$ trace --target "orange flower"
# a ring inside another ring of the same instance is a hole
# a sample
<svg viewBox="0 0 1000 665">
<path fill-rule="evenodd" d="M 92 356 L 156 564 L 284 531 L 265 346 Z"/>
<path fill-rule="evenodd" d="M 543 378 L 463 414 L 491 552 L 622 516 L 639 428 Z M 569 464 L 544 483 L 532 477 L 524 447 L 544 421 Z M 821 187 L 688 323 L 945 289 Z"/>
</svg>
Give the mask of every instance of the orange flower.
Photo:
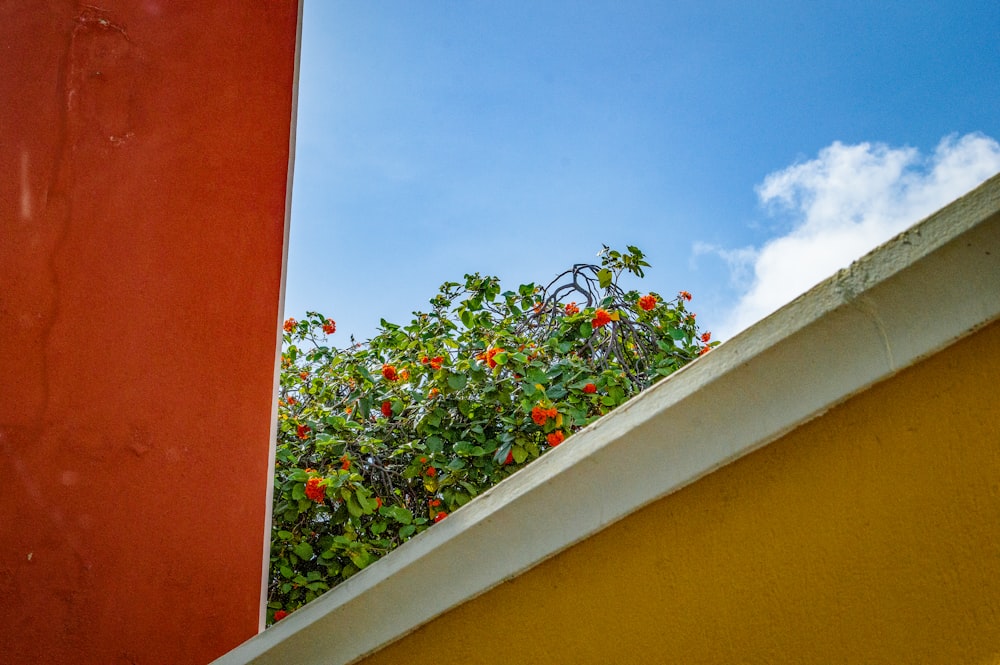
<svg viewBox="0 0 1000 665">
<path fill-rule="evenodd" d="M 383 502 L 381 498 L 380 497 L 376 497 L 376 499 L 377 509 L 382 507 L 383 506 Z"/>
<path fill-rule="evenodd" d="M 565 305 L 565 311 L 566 315 L 573 315 L 579 313 L 580 310 L 574 301 Z"/>
<path fill-rule="evenodd" d="M 595 329 L 603 326 L 611 322 L 611 316 L 605 309 L 597 309 L 594 317 L 592 321 L 592 327 Z"/>
<path fill-rule="evenodd" d="M 547 440 L 550 446 L 554 447 L 557 446 L 564 441 L 564 435 L 562 431 L 556 431 L 547 435 Z"/>
<path fill-rule="evenodd" d="M 712 347 L 706 346 L 701 348 L 699 352 L 699 356 L 703 355 L 711 351 Z"/>
<path fill-rule="evenodd" d="M 429 361 L 431 368 L 435 370 L 440 370 L 443 364 L 443 360 L 444 360 L 442 356 L 438 356 L 433 358 Z"/>
<path fill-rule="evenodd" d="M 325 334 L 334 334 L 336 331 L 336 326 L 335 322 L 331 319 L 327 319 L 322 325 L 322 329 Z"/>
<path fill-rule="evenodd" d="M 426 464 L 427 462 L 427 458 L 425 457 L 421 457 L 420 459 L 420 463 L 422 464 Z"/>
<path fill-rule="evenodd" d="M 592 394 L 596 393 L 597 389 L 595 383 L 587 383 L 583 388 L 583 392 L 587 394 Z"/>
<path fill-rule="evenodd" d="M 290 318 L 285 321 L 283 325 L 283 329 L 287 332 L 292 332 L 295 328 L 297 324 L 296 320 L 294 318 Z"/>
<path fill-rule="evenodd" d="M 404 369 L 399 374 L 399 379 L 403 381 L 405 381 L 409 380 L 410 374 L 408 370 Z"/>
<path fill-rule="evenodd" d="M 385 418 L 391 418 L 392 414 L 392 403 L 387 400 L 382 402 L 381 409 L 382 413 Z"/>
<path fill-rule="evenodd" d="M 449 514 L 443 511 L 436 514 L 433 519 L 435 523 L 439 522 L 446 518 Z"/>
<path fill-rule="evenodd" d="M 306 381 L 304 380 L 308 380 L 309 376 L 308 372 L 302 371 L 299 375 L 301 380 Z"/>
<path fill-rule="evenodd" d="M 487 364 L 490 368 L 494 368 L 498 365 L 494 359 L 494 356 L 501 352 L 505 349 L 498 347 L 497 348 L 493 348 L 487 351 L 485 355 L 485 359 Z"/>
<path fill-rule="evenodd" d="M 429 477 L 433 477 L 437 475 L 437 471 L 435 467 L 431 466 L 426 469 L 425 474 L 425 475 Z"/>
<path fill-rule="evenodd" d="M 648 294 L 639 298 L 638 303 L 641 309 L 645 311 L 649 311 L 655 308 L 657 301 L 656 295 Z"/>
<path fill-rule="evenodd" d="M 437 507 L 441 505 L 441 501 L 438 499 L 430 499 L 427 504 L 431 507 Z"/>
<path fill-rule="evenodd" d="M 398 377 L 396 369 L 393 365 L 388 364 L 384 364 L 382 368 L 382 374 L 384 378 L 390 381 L 396 381 Z"/>
<path fill-rule="evenodd" d="M 705 343 L 709 342 L 711 338 L 711 332 L 705 332 L 701 337 L 701 341 Z"/>
<path fill-rule="evenodd" d="M 318 503 L 322 503 L 325 499 L 326 495 L 326 487 L 321 485 L 323 479 L 319 477 L 312 477 L 308 479 L 305 488 L 305 493 L 308 498 Z"/>
<path fill-rule="evenodd" d="M 533 310 L 536 314 L 541 312 L 542 311 L 543 303 L 541 302 L 536 302 L 533 306 Z"/>
<path fill-rule="evenodd" d="M 296 404 L 297 402 L 296 398 L 289 396 L 287 399 L 286 403 L 290 406 Z"/>
<path fill-rule="evenodd" d="M 679 293 L 679 297 L 687 301 L 691 301 L 692 299 L 692 294 L 686 291 L 680 291 Z"/>
<path fill-rule="evenodd" d="M 308 426 L 300 423 L 297 427 L 297 437 L 302 440 L 306 440 L 308 437 L 311 430 Z"/>
<path fill-rule="evenodd" d="M 434 397 L 440 393 L 439 389 L 435 387 L 432 387 L 428 393 L 428 397 L 429 399 Z"/>
<path fill-rule="evenodd" d="M 351 466 L 351 462 L 349 458 L 345 455 L 340 458 L 341 464 L 341 470 L 349 470 Z"/>
<path fill-rule="evenodd" d="M 545 409 L 539 404 L 532 408 L 532 418 L 537 425 L 544 426 L 547 419 L 550 418 L 555 419 L 558 415 L 558 411 L 554 408 Z"/>
<path fill-rule="evenodd" d="M 429 363 L 429 359 L 428 356 L 423 356 L 420 361 L 422 365 L 423 364 L 427 364 Z"/>
</svg>

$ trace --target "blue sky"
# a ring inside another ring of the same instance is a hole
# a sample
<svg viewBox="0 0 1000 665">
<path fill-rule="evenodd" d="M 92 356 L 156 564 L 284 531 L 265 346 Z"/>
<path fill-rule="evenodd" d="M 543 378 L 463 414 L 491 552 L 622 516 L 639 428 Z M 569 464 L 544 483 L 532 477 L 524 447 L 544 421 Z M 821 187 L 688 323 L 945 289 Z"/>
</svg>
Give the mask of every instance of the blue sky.
<svg viewBox="0 0 1000 665">
<path fill-rule="evenodd" d="M 305 0 L 303 24 L 291 230 L 285 304 L 286 317 L 317 310 L 338 321 L 337 344 L 374 335 L 381 317 L 399 323 L 427 305 L 441 283 L 474 272 L 497 275 L 509 289 L 528 281 L 545 282 L 572 263 L 591 260 L 602 246 L 639 245 L 654 266 L 637 288 L 668 294 L 691 290 L 702 327 L 726 338 L 1000 169 L 1000 2 L 724 2 L 508 0 L 490 2 Z"/>
</svg>

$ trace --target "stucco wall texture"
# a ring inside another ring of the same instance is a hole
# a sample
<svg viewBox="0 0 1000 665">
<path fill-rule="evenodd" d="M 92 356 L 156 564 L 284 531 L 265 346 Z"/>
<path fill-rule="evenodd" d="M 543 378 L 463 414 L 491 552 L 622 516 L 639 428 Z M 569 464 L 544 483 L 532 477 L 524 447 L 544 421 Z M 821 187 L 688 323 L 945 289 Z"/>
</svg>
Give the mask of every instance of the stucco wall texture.
<svg viewBox="0 0 1000 665">
<path fill-rule="evenodd" d="M 449 612 L 360 662 L 371 665 L 411 662 L 514 663 L 927 663 L 983 665 L 1000 662 L 1000 391 L 1000 323 L 994 323 L 962 341 L 854 397 L 767 446 L 654 503 L 510 581 Z M 475 566 L 476 561 L 456 561 L 455 566 Z"/>
<path fill-rule="evenodd" d="M 0 3 L 4 72 L 0 83 L 0 303 L 0 663 L 186 664 L 207 662 L 258 632 L 258 623 L 283 250 L 298 14 L 298 1 L 110 0 L 92 3 L 28 0 Z"/>
</svg>

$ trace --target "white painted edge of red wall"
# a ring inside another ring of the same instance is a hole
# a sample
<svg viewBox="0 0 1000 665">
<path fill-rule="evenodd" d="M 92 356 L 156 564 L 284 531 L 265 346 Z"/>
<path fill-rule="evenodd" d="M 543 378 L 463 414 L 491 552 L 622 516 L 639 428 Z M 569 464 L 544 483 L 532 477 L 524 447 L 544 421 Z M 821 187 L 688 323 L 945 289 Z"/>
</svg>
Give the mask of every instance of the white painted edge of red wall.
<svg viewBox="0 0 1000 665">
<path fill-rule="evenodd" d="M 281 366 L 280 362 L 282 349 L 284 312 L 288 256 L 290 236 L 296 138 L 303 15 L 303 0 L 298 0 L 296 37 L 292 88 L 289 92 L 291 96 L 291 109 L 288 162 L 287 170 L 281 271 L 277 312 L 278 318 L 275 324 L 275 346 L 270 427 L 269 431 L 265 521 L 263 527 L 262 565 L 259 609 L 258 614 L 258 631 L 263 631 L 266 623 L 266 605 L 270 577 L 269 568 L 274 487 L 272 481 L 276 460 L 276 445 L 278 429 L 278 401 Z"/>
</svg>

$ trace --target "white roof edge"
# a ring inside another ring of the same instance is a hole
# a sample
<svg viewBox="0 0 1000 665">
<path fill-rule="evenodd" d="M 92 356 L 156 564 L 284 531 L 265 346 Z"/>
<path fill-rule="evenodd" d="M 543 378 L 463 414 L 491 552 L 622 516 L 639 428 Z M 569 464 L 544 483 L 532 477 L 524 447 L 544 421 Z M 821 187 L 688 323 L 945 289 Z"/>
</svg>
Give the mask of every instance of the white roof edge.
<svg viewBox="0 0 1000 665">
<path fill-rule="evenodd" d="M 775 439 L 857 393 L 1000 317 L 1000 174 L 862 258 L 776 312 L 574 436 L 564 444 L 325 595 L 220 658 L 214 664 L 347 664 L 375 651 L 448 610 L 517 575 L 618 520 Z"/>
</svg>

